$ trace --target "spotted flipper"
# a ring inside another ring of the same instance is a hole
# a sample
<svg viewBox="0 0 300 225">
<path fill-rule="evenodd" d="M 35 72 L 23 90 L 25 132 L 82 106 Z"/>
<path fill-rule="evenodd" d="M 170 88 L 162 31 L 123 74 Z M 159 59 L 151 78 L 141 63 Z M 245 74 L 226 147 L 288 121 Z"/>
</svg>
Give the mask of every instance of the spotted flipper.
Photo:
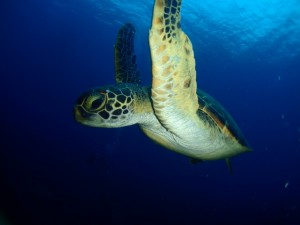
<svg viewBox="0 0 300 225">
<path fill-rule="evenodd" d="M 139 84 L 140 82 L 140 78 L 139 73 L 137 70 L 136 60 L 136 56 L 134 53 L 134 36 L 135 30 L 132 24 L 128 23 L 127 23 L 119 30 L 114 50 L 115 56 L 115 79 L 117 83 L 134 83 Z"/>
<path fill-rule="evenodd" d="M 191 126 L 195 126 L 198 120 L 196 113 L 198 106 L 198 100 L 196 92 L 197 86 L 196 81 L 195 60 L 192 45 L 187 35 L 182 30 L 180 24 L 180 18 L 181 0 L 156 0 L 153 11 L 152 26 L 149 35 L 149 39 L 152 61 L 152 73 L 153 77 L 152 84 L 152 97 L 154 110 L 157 117 L 161 123 L 169 132 L 185 138 L 186 133 L 183 129 L 187 129 Z"/>
</svg>

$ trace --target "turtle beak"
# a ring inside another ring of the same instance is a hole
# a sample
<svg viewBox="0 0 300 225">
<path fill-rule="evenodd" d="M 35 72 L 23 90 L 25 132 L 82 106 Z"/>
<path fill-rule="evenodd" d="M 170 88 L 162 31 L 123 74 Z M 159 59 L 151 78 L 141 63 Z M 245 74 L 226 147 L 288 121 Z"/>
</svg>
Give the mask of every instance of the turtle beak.
<svg viewBox="0 0 300 225">
<path fill-rule="evenodd" d="M 89 114 L 82 108 L 83 107 L 79 105 L 75 105 L 74 108 L 74 119 L 78 122 L 82 123 L 82 121 L 87 120 L 89 116 Z"/>
<path fill-rule="evenodd" d="M 88 126 L 94 127 L 98 127 L 98 125 L 97 116 L 95 114 L 87 112 L 84 109 L 81 105 L 75 105 L 73 114 L 75 121 L 79 122 L 81 124 Z"/>
</svg>

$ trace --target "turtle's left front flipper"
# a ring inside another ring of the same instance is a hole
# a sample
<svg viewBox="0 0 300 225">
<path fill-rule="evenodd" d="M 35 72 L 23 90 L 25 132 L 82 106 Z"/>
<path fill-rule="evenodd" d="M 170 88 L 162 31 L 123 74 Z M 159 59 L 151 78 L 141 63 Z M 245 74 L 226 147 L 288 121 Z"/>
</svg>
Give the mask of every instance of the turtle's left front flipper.
<svg viewBox="0 0 300 225">
<path fill-rule="evenodd" d="M 140 77 L 139 73 L 137 69 L 136 59 L 136 55 L 134 53 L 134 38 L 135 30 L 132 24 L 128 23 L 124 25 L 123 25 L 121 29 L 119 30 L 114 50 L 115 56 L 115 78 L 117 83 L 132 83 L 139 84 L 140 82 Z"/>
</svg>

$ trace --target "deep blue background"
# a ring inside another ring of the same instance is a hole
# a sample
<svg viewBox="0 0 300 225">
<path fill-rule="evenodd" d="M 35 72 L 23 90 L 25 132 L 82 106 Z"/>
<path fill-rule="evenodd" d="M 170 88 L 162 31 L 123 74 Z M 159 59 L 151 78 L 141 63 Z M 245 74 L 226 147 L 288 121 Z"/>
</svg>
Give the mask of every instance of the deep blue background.
<svg viewBox="0 0 300 225">
<path fill-rule="evenodd" d="M 107 12 L 115 6 L 108 1 L 102 1 L 102 10 L 91 1 L 6 1 L 1 8 L 0 76 L 1 118 L 0 173 L 0 207 L 5 218 L 16 224 L 48 225 L 59 224 L 83 224 L 90 225 L 115 224 L 145 225 L 156 224 L 279 224 L 295 225 L 300 223 L 300 118 L 300 89 L 300 56 L 287 57 L 276 55 L 276 61 L 265 60 L 276 54 L 276 48 L 257 51 L 251 49 L 239 55 L 232 55 L 222 47 L 222 39 L 216 39 L 213 46 L 202 46 L 204 38 L 190 36 L 196 51 L 198 85 L 219 100 L 231 113 L 243 131 L 254 151 L 232 159 L 234 175 L 230 177 L 224 161 L 220 161 L 191 165 L 185 157 L 166 150 L 147 139 L 136 126 L 114 129 L 98 129 L 81 126 L 73 120 L 72 107 L 79 94 L 89 88 L 114 83 L 113 46 L 117 32 L 122 23 L 126 23 L 126 17 L 117 8 L 115 15 Z M 144 26 L 130 18 L 137 28 L 136 47 L 139 67 L 144 84 L 149 84 L 151 79 L 151 64 L 147 40 L 147 33 L 150 25 Z M 260 42 L 253 49 L 264 49 Z M 277 42 L 284 42 L 284 36 Z"/>
</svg>

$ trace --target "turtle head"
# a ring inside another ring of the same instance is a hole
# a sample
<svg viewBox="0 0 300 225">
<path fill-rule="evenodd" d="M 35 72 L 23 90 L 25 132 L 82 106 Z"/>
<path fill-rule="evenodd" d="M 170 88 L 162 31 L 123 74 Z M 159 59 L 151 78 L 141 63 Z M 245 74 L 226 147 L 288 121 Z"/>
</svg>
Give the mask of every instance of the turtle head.
<svg viewBox="0 0 300 225">
<path fill-rule="evenodd" d="M 134 96 L 132 90 L 125 86 L 107 86 L 93 89 L 82 94 L 78 99 L 74 107 L 74 116 L 76 121 L 87 126 L 107 128 L 113 128 L 131 125 L 135 123 L 132 119 L 133 115 L 133 108 Z"/>
</svg>

